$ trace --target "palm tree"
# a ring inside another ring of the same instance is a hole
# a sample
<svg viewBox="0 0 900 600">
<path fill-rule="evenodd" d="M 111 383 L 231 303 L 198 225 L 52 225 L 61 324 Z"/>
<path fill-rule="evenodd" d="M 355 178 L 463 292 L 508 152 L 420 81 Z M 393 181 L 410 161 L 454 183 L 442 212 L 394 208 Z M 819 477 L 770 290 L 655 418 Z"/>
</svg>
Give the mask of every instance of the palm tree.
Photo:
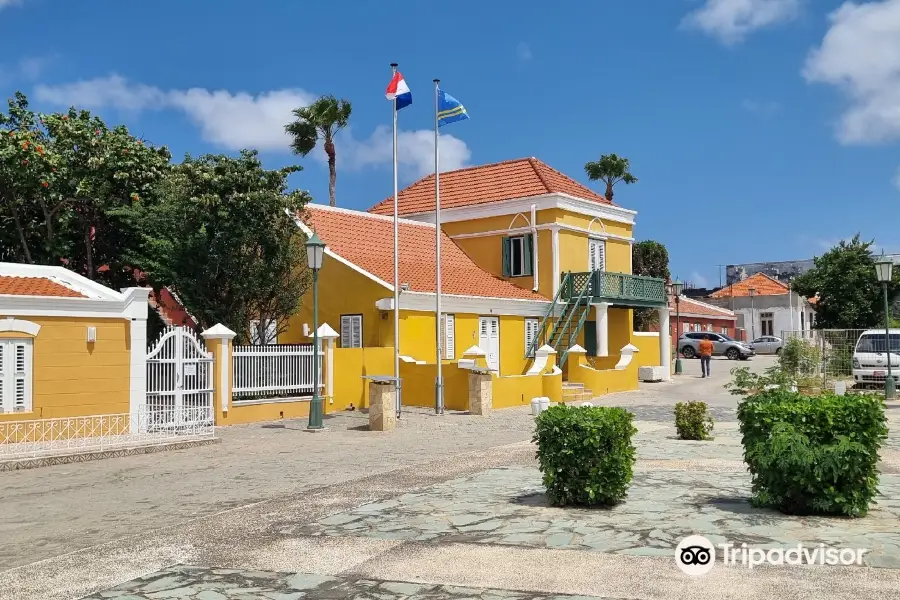
<svg viewBox="0 0 900 600">
<path fill-rule="evenodd" d="M 629 172 L 630 164 L 628 159 L 614 154 L 610 154 L 601 156 L 599 161 L 589 162 L 585 164 L 585 171 L 591 181 L 603 181 L 606 185 L 606 198 L 609 202 L 613 202 L 614 191 L 614 187 L 617 183 L 622 182 L 626 184 L 631 184 L 635 183 L 639 180 Z"/>
<path fill-rule="evenodd" d="M 350 102 L 343 99 L 339 100 L 330 94 L 319 98 L 310 105 L 292 110 L 296 120 L 285 126 L 285 130 L 292 138 L 291 146 L 294 153 L 301 156 L 306 156 L 314 149 L 320 139 L 324 142 L 324 150 L 328 157 L 329 173 L 329 198 L 331 206 L 335 206 L 336 162 L 336 156 L 334 138 L 338 131 L 347 126 L 352 110 Z"/>
</svg>

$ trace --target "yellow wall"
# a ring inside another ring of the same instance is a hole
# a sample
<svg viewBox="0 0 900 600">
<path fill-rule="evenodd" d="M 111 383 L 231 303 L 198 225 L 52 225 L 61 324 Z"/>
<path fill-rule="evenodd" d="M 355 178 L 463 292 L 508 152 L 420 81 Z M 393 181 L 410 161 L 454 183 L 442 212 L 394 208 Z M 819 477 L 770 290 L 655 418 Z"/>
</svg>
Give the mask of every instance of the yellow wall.
<svg viewBox="0 0 900 600">
<path fill-rule="evenodd" d="M 532 399 L 543 396 L 543 375 L 521 375 L 520 376 L 492 377 L 492 406 L 497 409 L 518 406 L 530 405 Z"/>
<path fill-rule="evenodd" d="M 625 369 L 618 370 L 611 368 L 600 370 L 592 367 L 583 354 L 574 354 L 569 357 L 568 382 L 573 383 L 580 383 L 592 391 L 594 396 L 599 396 L 611 393 L 638 389 L 637 365 L 634 359 Z M 608 359 L 595 359 L 595 363 L 600 362 L 609 362 L 612 357 Z"/>
<path fill-rule="evenodd" d="M 410 363 L 401 363 L 402 395 L 402 403 L 406 406 L 412 406 L 433 407 L 435 403 L 436 364 L 419 365 Z M 463 411 L 468 409 L 468 370 L 461 369 L 456 364 L 445 366 L 442 370 L 442 375 L 444 379 L 444 401 L 446 409 Z"/>
<path fill-rule="evenodd" d="M 376 308 L 376 302 L 380 299 L 393 295 L 388 289 L 329 256 L 325 256 L 322 269 L 319 275 L 319 323 L 327 323 L 340 334 L 340 315 L 362 314 L 363 346 L 380 346 L 392 344 L 392 320 L 389 314 L 387 319 L 381 319 L 382 312 Z M 290 319 L 288 327 L 278 338 L 278 343 L 310 343 L 310 339 L 303 335 L 303 324 L 307 323 L 311 330 L 313 323 L 313 306 L 312 291 L 311 287 L 303 297 L 299 311 Z"/>
<path fill-rule="evenodd" d="M 28 317 L 17 317 L 39 324 L 41 328 L 37 336 L 33 338 L 32 413 L 0 414 L 0 421 L 40 419 L 105 414 L 130 413 L 130 322 L 123 319 L 86 319 L 82 318 Z M 85 342 L 88 326 L 97 327 L 97 341 L 92 343 Z M 2 332 L 0 338 L 32 338 L 27 334 Z"/>
<path fill-rule="evenodd" d="M 659 336 L 639 336 L 633 335 L 631 343 L 641 350 L 635 354 L 634 359 L 638 367 L 645 366 L 658 366 L 660 357 L 660 340 Z"/>
</svg>

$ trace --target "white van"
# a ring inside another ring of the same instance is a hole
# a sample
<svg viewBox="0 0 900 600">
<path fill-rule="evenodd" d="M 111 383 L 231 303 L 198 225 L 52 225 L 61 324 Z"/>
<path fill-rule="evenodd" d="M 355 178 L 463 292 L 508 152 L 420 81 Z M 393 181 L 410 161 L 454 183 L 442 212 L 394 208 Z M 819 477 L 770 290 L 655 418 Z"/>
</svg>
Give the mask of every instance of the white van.
<svg viewBox="0 0 900 600">
<path fill-rule="evenodd" d="M 889 359 L 894 381 L 900 380 L 900 329 L 890 329 L 888 333 L 889 347 L 886 341 L 885 329 L 864 331 L 858 340 L 852 358 L 852 370 L 855 382 L 861 386 L 868 384 L 883 384 L 887 375 L 887 368 Z"/>
</svg>

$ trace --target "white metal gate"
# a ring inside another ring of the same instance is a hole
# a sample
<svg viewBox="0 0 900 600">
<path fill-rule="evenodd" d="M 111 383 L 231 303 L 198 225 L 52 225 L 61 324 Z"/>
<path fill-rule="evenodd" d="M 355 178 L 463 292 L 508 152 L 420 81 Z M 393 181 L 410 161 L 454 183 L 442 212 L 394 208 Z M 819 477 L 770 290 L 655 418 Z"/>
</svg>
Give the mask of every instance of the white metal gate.
<svg viewBox="0 0 900 600">
<path fill-rule="evenodd" d="M 147 390 L 146 405 L 147 411 L 146 426 L 152 428 L 188 428 L 199 425 L 208 425 L 213 423 L 213 356 L 191 330 L 185 327 L 171 327 L 163 333 L 152 348 L 147 351 Z"/>
</svg>

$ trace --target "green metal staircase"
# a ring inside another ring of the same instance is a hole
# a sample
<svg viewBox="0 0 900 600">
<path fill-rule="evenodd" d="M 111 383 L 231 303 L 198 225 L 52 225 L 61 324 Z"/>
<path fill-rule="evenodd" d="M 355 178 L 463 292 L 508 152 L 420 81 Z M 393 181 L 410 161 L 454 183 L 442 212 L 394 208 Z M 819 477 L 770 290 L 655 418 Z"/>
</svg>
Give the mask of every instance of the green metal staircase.
<svg viewBox="0 0 900 600">
<path fill-rule="evenodd" d="M 561 369 L 567 361 L 569 348 L 575 344 L 589 314 L 592 296 L 592 278 L 589 273 L 565 273 L 557 293 L 542 320 L 528 350 L 528 356 L 534 356 L 535 350 L 545 344 L 550 345 L 557 353 L 557 364 Z M 559 317 L 554 316 L 559 312 Z"/>
</svg>

